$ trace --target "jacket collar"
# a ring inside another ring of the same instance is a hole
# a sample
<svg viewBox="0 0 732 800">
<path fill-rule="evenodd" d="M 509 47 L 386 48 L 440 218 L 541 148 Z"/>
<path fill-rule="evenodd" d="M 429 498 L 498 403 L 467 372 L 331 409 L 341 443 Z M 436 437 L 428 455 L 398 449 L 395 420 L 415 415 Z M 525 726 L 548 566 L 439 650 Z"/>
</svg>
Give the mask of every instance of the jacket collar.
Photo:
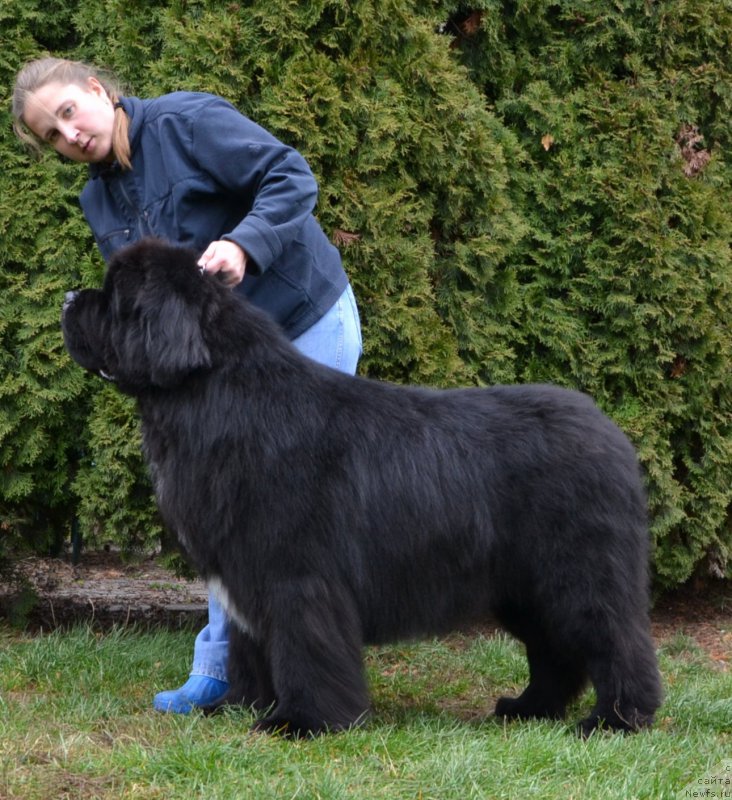
<svg viewBox="0 0 732 800">
<path fill-rule="evenodd" d="M 142 133 L 144 118 L 143 102 L 137 97 L 120 97 L 119 101 L 130 120 L 129 131 L 130 149 L 133 157 Z M 102 178 L 107 179 L 113 177 L 121 172 L 121 167 L 116 160 L 111 163 L 102 162 L 89 164 L 89 175 L 90 179 Z"/>
</svg>

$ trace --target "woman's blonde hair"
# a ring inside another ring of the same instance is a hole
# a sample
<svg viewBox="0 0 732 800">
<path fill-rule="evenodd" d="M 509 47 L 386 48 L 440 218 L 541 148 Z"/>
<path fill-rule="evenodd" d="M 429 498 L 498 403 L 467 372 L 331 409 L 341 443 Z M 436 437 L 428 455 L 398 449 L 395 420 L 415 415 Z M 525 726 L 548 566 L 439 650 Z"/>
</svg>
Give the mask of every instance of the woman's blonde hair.
<svg viewBox="0 0 732 800">
<path fill-rule="evenodd" d="M 95 78 L 101 84 L 115 108 L 115 118 L 112 137 L 112 151 L 116 159 L 123 168 L 132 169 L 129 139 L 129 119 L 119 103 L 120 90 L 113 81 L 96 69 L 84 63 L 58 58 L 48 57 L 32 61 L 26 64 L 16 76 L 12 100 L 13 129 L 19 138 L 36 150 L 40 150 L 42 143 L 28 128 L 23 118 L 28 97 L 47 84 L 54 82 L 64 85 L 73 84 L 86 89 L 90 78 Z"/>
</svg>

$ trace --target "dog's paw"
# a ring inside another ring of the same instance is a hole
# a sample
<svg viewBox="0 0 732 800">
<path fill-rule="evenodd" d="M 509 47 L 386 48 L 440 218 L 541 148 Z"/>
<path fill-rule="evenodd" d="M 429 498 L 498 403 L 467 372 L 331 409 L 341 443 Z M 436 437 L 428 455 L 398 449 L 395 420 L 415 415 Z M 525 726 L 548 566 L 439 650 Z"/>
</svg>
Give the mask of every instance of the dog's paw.
<svg viewBox="0 0 732 800">
<path fill-rule="evenodd" d="M 313 738 L 329 731 L 328 727 L 322 722 L 313 720 L 295 719 L 278 714 L 273 714 L 256 722 L 251 728 L 252 732 L 269 734 L 291 739 Z"/>
<path fill-rule="evenodd" d="M 204 714 L 208 716 L 215 714 L 226 708 L 242 709 L 254 713 L 265 709 L 272 706 L 259 706 L 258 701 L 250 702 L 239 693 L 230 689 L 225 695 L 211 703 L 203 704 L 200 707 Z"/>
<path fill-rule="evenodd" d="M 352 720 L 346 717 L 338 720 L 326 720 L 318 716 L 301 711 L 289 711 L 275 707 L 272 712 L 256 722 L 252 727 L 252 732 L 260 732 L 292 739 L 311 738 L 326 734 L 346 731 L 359 727 L 364 724 L 368 716 L 367 711 Z"/>
<path fill-rule="evenodd" d="M 604 717 L 595 712 L 577 724 L 576 731 L 579 737 L 586 739 L 593 735 L 595 731 L 608 732 L 635 733 L 645 728 L 652 727 L 655 715 L 643 713 L 634 708 L 630 713 L 622 715 L 615 710 Z"/>
<path fill-rule="evenodd" d="M 549 703 L 529 703 L 522 697 L 516 698 L 502 697 L 497 701 L 495 709 L 495 716 L 508 720 L 519 720 L 540 719 L 561 720 L 564 716 L 564 709 Z"/>
</svg>

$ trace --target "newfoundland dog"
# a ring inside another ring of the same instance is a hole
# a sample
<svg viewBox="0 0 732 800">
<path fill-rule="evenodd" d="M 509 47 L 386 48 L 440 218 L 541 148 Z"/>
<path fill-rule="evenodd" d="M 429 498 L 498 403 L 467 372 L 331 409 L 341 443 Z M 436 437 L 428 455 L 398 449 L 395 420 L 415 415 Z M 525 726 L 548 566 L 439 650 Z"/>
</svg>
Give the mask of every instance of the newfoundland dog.
<svg viewBox="0 0 732 800">
<path fill-rule="evenodd" d="M 587 736 L 598 726 L 631 731 L 651 724 L 662 697 L 648 614 L 648 537 L 645 495 L 636 455 L 625 435 L 584 394 L 544 385 L 434 390 L 353 377 L 319 365 L 300 354 L 267 316 L 197 267 L 195 252 L 150 239 L 121 250 L 110 265 L 103 287 L 68 294 L 62 318 L 67 350 L 81 366 L 110 380 L 138 401 L 145 452 L 162 515 L 232 619 L 227 703 L 242 703 L 260 713 L 256 729 L 296 736 L 346 729 L 364 720 L 370 706 L 361 654 L 363 645 L 436 634 L 494 619 L 525 644 L 530 674 L 528 686 L 518 698 L 499 698 L 494 712 L 501 718 L 560 718 L 588 681 L 595 687 L 596 705 L 579 728 Z"/>
</svg>

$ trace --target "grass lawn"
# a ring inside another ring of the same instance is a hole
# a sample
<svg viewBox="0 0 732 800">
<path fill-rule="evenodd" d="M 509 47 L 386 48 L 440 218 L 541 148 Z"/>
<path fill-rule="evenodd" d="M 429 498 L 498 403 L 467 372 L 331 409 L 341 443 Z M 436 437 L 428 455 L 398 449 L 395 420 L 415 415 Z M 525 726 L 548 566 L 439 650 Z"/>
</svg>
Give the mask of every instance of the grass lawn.
<svg viewBox="0 0 732 800">
<path fill-rule="evenodd" d="M 588 691 L 564 723 L 501 723 L 490 715 L 497 695 L 519 691 L 526 679 L 526 665 L 521 646 L 506 637 L 461 636 L 366 651 L 375 714 L 367 726 L 353 732 L 294 742 L 247 733 L 252 717 L 240 710 L 213 717 L 161 715 L 150 709 L 153 693 L 184 681 L 194 636 L 188 632 L 147 632 L 123 627 L 101 635 L 85 627 L 33 637 L 0 626 L 0 800 L 128 799 L 173 800 L 241 798 L 300 799 L 470 800 L 480 798 L 624 798 L 732 797 L 732 673 L 720 670 L 689 638 L 680 637 L 664 642 L 659 653 L 667 696 L 654 730 L 633 736 L 600 734 L 585 742 L 574 737 L 572 724 L 588 711 L 592 698 Z M 721 769 L 730 783 L 703 782 Z"/>
</svg>

